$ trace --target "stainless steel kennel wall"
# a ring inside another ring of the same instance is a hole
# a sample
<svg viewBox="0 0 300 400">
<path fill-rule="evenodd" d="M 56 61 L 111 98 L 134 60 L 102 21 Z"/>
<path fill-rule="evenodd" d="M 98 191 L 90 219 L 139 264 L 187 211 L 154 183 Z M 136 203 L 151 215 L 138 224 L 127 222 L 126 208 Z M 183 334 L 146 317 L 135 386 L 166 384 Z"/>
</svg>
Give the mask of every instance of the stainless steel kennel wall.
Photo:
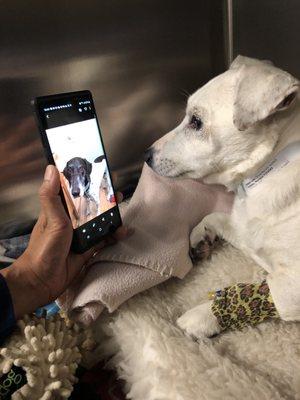
<svg viewBox="0 0 300 400">
<path fill-rule="evenodd" d="M 183 113 L 186 99 L 185 92 L 190 93 L 214 75 L 225 69 L 223 22 L 223 7 L 225 3 L 221 0 L 91 0 L 53 0 L 49 1 L 27 0 L 2 0 L 0 6 L 0 224 L 12 219 L 24 219 L 36 216 L 38 212 L 37 191 L 45 163 L 29 103 L 31 98 L 37 95 L 84 89 L 90 89 L 94 95 L 110 162 L 114 170 L 119 172 L 119 186 L 126 186 L 135 180 L 140 170 L 143 151 L 156 139 L 178 123 Z"/>
<path fill-rule="evenodd" d="M 258 58 L 271 60 L 276 65 L 287 70 L 299 78 L 300 78 L 300 48 L 299 44 L 300 34 L 300 4 L 299 0 L 227 0 L 228 3 L 232 2 L 233 42 L 233 56 L 240 54 Z"/>
</svg>

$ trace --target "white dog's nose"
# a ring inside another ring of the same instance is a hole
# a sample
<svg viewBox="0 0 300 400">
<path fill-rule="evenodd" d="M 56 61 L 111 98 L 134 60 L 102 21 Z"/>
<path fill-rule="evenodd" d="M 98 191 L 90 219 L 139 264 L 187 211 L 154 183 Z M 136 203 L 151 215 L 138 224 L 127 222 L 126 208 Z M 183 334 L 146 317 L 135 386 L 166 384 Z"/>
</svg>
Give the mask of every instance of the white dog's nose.
<svg viewBox="0 0 300 400">
<path fill-rule="evenodd" d="M 147 149 L 144 154 L 144 159 L 147 164 L 151 167 L 152 167 L 154 151 L 155 150 L 151 147 Z"/>
</svg>

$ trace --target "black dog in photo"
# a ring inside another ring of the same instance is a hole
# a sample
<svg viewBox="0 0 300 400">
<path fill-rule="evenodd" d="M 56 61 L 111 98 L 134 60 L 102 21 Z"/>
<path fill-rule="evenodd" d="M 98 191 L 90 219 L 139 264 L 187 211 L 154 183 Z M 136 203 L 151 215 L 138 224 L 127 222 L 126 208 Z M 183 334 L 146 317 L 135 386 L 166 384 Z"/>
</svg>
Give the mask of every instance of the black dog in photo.
<svg viewBox="0 0 300 400">
<path fill-rule="evenodd" d="M 64 175 L 69 182 L 70 190 L 74 198 L 81 196 L 88 195 L 89 190 L 91 181 L 90 175 L 92 171 L 92 163 L 80 157 L 74 157 L 67 162 L 66 166 L 63 171 Z"/>
</svg>

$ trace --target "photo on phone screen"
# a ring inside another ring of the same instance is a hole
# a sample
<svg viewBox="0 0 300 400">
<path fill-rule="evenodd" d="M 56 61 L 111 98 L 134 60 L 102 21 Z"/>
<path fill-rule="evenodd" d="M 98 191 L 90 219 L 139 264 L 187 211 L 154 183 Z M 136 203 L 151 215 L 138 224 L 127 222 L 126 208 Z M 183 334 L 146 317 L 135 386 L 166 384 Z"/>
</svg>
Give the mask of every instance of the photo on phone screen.
<svg viewBox="0 0 300 400">
<path fill-rule="evenodd" d="M 105 156 L 102 144 L 99 135 L 98 126 L 95 118 L 47 129 L 46 130 L 47 137 L 51 148 L 53 158 L 60 173 L 61 184 L 65 197 L 66 202 L 74 229 L 77 228 L 101 214 L 116 206 L 116 202 Z"/>
</svg>

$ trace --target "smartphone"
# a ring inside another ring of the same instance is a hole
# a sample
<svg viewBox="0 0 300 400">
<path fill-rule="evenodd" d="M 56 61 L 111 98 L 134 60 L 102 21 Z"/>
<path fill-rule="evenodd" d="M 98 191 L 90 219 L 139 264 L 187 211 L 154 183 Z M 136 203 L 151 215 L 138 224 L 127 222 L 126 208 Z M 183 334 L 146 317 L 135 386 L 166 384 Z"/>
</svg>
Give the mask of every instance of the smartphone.
<svg viewBox="0 0 300 400">
<path fill-rule="evenodd" d="M 73 233 L 72 250 L 77 253 L 83 253 L 107 236 L 113 233 L 122 223 L 103 142 L 91 92 L 87 91 L 70 92 L 34 98 L 32 102 L 43 146 L 48 162 L 56 166 L 60 174 L 61 190 L 61 196 L 65 207 L 73 225 Z"/>
</svg>

